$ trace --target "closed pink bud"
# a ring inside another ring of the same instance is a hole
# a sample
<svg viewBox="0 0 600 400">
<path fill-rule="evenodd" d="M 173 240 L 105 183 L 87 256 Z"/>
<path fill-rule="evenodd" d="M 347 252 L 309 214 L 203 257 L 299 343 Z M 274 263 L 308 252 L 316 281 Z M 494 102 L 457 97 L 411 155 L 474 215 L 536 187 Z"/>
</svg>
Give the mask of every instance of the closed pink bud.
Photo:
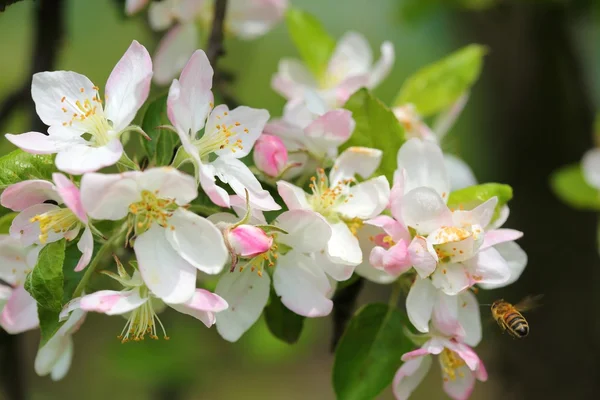
<svg viewBox="0 0 600 400">
<path fill-rule="evenodd" d="M 254 163 L 259 170 L 270 176 L 277 177 L 286 166 L 288 159 L 287 149 L 279 137 L 263 134 L 258 139 L 254 147 Z"/>
<path fill-rule="evenodd" d="M 252 257 L 262 253 L 266 252 L 271 248 L 273 241 L 272 237 L 269 237 L 262 229 L 249 225 L 241 225 L 236 227 L 228 232 L 228 238 L 229 244 L 234 252 L 239 256 L 244 257 Z"/>
</svg>

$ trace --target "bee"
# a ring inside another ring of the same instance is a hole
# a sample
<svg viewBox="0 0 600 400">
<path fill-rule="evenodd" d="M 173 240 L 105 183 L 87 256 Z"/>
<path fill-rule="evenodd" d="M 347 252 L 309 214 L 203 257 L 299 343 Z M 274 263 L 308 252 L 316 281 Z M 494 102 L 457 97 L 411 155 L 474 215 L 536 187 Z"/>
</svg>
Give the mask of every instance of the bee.
<svg viewBox="0 0 600 400">
<path fill-rule="evenodd" d="M 515 305 L 507 302 L 502 299 L 495 301 L 491 306 L 492 315 L 504 333 L 506 331 L 515 338 L 520 339 L 526 337 L 529 333 L 529 325 L 527 321 L 520 312 L 530 310 L 538 306 L 538 303 L 542 295 L 536 296 L 527 296 Z"/>
</svg>

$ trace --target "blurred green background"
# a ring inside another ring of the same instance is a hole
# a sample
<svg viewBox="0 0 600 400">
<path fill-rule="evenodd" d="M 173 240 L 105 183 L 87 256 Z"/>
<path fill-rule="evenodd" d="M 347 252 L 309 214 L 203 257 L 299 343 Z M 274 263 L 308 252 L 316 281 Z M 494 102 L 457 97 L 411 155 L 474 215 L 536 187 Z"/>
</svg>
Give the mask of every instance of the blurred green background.
<svg viewBox="0 0 600 400">
<path fill-rule="evenodd" d="M 472 399 L 594 399 L 600 395 L 597 367 L 600 356 L 600 324 L 596 305 L 600 304 L 600 268 L 595 240 L 595 215 L 571 210 L 554 198 L 548 187 L 548 175 L 561 165 L 579 160 L 584 151 L 592 146 L 592 120 L 600 94 L 599 10 L 594 1 L 392 0 L 290 0 L 293 5 L 316 15 L 336 39 L 350 29 L 365 34 L 377 54 L 383 40 L 393 41 L 397 60 L 390 76 L 374 92 L 387 103 L 393 99 L 404 79 L 417 69 L 466 44 L 481 43 L 490 47 L 480 82 L 475 86 L 469 104 L 448 138 L 447 147 L 469 161 L 480 181 L 505 182 L 515 189 L 508 226 L 525 231 L 521 244 L 531 257 L 523 278 L 509 288 L 480 294 L 482 304 L 501 296 L 514 303 L 527 294 L 545 293 L 544 307 L 528 316 L 532 331 L 529 338 L 518 342 L 500 333 L 483 307 L 484 340 L 478 349 L 488 368 L 489 382 L 477 385 Z M 57 384 L 32 372 L 39 333 L 27 333 L 16 342 L 24 358 L 21 366 L 29 399 L 334 399 L 330 381 L 333 356 L 329 352 L 331 322 L 329 317 L 307 321 L 300 342 L 292 347 L 272 337 L 262 320 L 236 344 L 227 343 L 197 321 L 175 313 L 166 313 L 162 319 L 172 340 L 122 344 L 116 338 L 126 321 L 92 314 L 75 337 L 75 358 L 69 375 Z M 66 34 L 55 68 L 81 72 L 102 88 L 113 66 L 134 38 L 153 52 L 158 37 L 147 28 L 145 15 L 125 19 L 113 0 L 66 0 Z M 274 117 L 280 115 L 284 102 L 269 86 L 279 58 L 297 56 L 283 24 L 265 36 L 250 43 L 227 38 L 223 66 L 234 74 L 233 92 L 243 105 L 267 108 Z M 26 0 L 8 7 L 0 16 L 0 102 L 28 78 L 35 24 L 33 15 L 40 1 Z M 22 106 L 8 120 L 0 121 L 1 132 L 19 133 L 28 130 L 32 122 Z M 415 399 L 442 399 L 440 373 L 436 370 L 414 394 Z M 358 302 L 386 300 L 389 288 L 367 284 Z M 13 149 L 4 139 L 0 141 L 1 154 Z M 392 399 L 389 388 L 379 398 Z M 1 365 L 5 374 L 15 366 Z"/>
</svg>

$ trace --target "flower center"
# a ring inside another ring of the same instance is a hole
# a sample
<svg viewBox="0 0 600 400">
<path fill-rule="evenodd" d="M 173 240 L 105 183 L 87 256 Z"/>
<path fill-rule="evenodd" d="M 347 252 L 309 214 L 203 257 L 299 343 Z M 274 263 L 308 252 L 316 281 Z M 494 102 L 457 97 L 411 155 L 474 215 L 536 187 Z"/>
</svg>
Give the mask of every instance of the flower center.
<svg viewBox="0 0 600 400">
<path fill-rule="evenodd" d="M 310 177 L 311 182 L 309 186 L 313 193 L 307 197 L 308 202 L 313 210 L 319 213 L 332 222 L 338 222 L 340 219 L 335 209 L 338 206 L 349 201 L 349 198 L 354 197 L 349 192 L 349 185 L 355 180 L 351 179 L 347 179 L 340 182 L 333 187 L 329 187 L 329 181 L 323 169 L 317 169 L 317 176 Z"/>
<path fill-rule="evenodd" d="M 72 126 L 85 129 L 85 131 L 91 135 L 92 142 L 91 144 L 98 147 L 106 145 L 110 140 L 109 132 L 112 130 L 112 126 L 103 114 L 102 101 L 98 93 L 99 88 L 95 85 L 93 88 L 95 92 L 91 98 L 86 98 L 83 102 L 80 100 L 73 101 L 65 96 L 61 97 L 60 107 L 66 118 L 62 125 L 71 127 Z M 81 93 L 86 93 L 83 87 L 79 89 Z"/>
<path fill-rule="evenodd" d="M 455 352 L 446 348 L 445 348 L 440 355 L 440 358 L 442 366 L 442 371 L 444 375 L 444 381 L 455 380 L 457 376 L 462 378 L 465 375 L 457 369 L 465 365 L 464 360 Z"/>
<path fill-rule="evenodd" d="M 242 133 L 248 134 L 250 130 L 241 127 L 241 123 L 236 121 L 230 121 L 227 110 L 221 115 L 217 115 L 216 118 L 221 123 L 216 124 L 214 130 L 209 131 L 205 131 L 204 135 L 194 143 L 199 150 L 200 157 L 202 158 L 210 154 L 220 150 L 228 149 L 233 153 L 239 150 L 244 150 L 242 139 L 235 139 L 235 136 Z"/>
<path fill-rule="evenodd" d="M 274 267 L 275 263 L 279 256 L 280 249 L 278 244 L 273 239 L 273 243 L 269 250 L 256 256 L 252 258 L 245 264 L 240 267 L 239 271 L 242 272 L 246 268 L 250 268 L 253 273 L 255 270 L 259 277 L 262 277 L 264 270 L 268 267 Z"/>
<path fill-rule="evenodd" d="M 129 210 L 133 219 L 130 223 L 138 236 L 150 228 L 155 222 L 162 227 L 168 227 L 168 220 L 173 214 L 178 207 L 174 199 L 168 199 L 157 197 L 158 191 L 152 192 L 145 190 L 141 192 L 142 200 L 138 202 L 133 203 L 129 206 Z M 175 229 L 172 225 L 170 229 Z"/>
<path fill-rule="evenodd" d="M 64 234 L 76 228 L 80 222 L 76 215 L 68 208 L 59 208 L 37 215 L 30 219 L 30 223 L 39 222 L 40 230 L 39 240 L 41 244 L 45 244 L 48 239 L 48 236 L 51 231 L 58 234 L 60 233 Z"/>
<path fill-rule="evenodd" d="M 118 337 L 122 343 L 126 343 L 132 340 L 137 342 L 145 339 L 145 335 L 147 335 L 152 339 L 158 340 L 158 334 L 157 326 L 159 326 L 165 340 L 169 340 L 164 326 L 158 317 L 153 307 L 151 299 L 150 299 L 145 303 L 132 311 L 124 328 L 120 335 Z"/>
<path fill-rule="evenodd" d="M 377 246 L 384 247 L 382 248 L 388 249 L 390 248 L 396 244 L 392 237 L 383 233 L 382 233 L 375 236 L 371 236 L 370 235 L 369 240 Z"/>
</svg>

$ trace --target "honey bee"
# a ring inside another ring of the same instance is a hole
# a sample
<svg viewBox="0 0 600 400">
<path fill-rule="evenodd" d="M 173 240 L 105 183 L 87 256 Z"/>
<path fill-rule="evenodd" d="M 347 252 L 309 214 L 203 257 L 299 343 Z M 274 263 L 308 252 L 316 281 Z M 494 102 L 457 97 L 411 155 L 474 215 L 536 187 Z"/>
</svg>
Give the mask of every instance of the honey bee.
<svg viewBox="0 0 600 400">
<path fill-rule="evenodd" d="M 536 296 L 527 296 L 515 305 L 507 302 L 502 299 L 495 301 L 491 306 L 492 315 L 504 333 L 506 331 L 515 338 L 520 339 L 526 337 L 529 333 L 529 325 L 527 321 L 520 312 L 530 310 L 538 306 L 538 303 L 542 295 Z"/>
</svg>

